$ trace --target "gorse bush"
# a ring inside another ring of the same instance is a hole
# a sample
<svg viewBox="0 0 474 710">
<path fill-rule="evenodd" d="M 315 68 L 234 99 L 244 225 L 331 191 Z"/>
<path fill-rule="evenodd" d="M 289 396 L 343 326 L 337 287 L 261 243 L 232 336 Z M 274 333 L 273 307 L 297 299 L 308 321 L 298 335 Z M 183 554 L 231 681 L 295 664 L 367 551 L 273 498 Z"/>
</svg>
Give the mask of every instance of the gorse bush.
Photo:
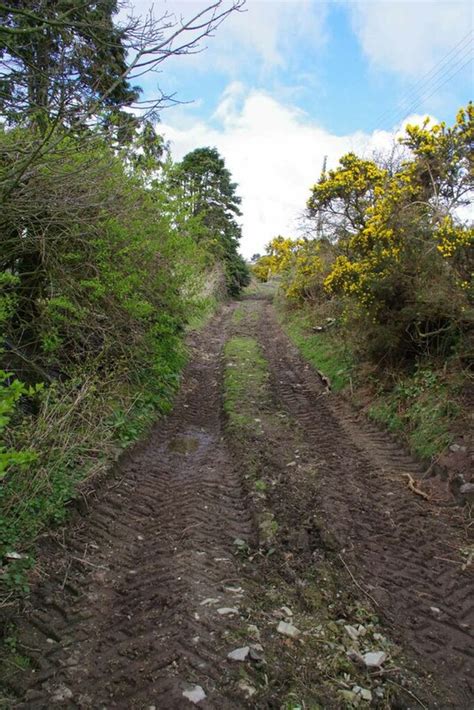
<svg viewBox="0 0 474 710">
<path fill-rule="evenodd" d="M 473 228 L 463 221 L 460 210 L 472 196 L 472 148 L 474 137 L 474 108 L 471 104 L 460 112 L 453 128 L 440 125 L 408 126 L 401 141 L 407 152 L 407 159 L 390 169 L 351 154 L 342 157 L 339 167 L 324 174 L 312 189 L 308 205 L 308 216 L 323 227 L 324 236 L 314 240 L 292 240 L 279 237 L 270 243 L 267 254 L 253 267 L 257 276 L 280 273 L 284 291 L 289 298 L 302 302 L 318 302 L 331 298 L 345 328 L 354 334 L 354 345 L 359 354 L 385 366 L 411 366 L 423 357 L 444 358 L 454 354 L 467 359 L 470 348 L 473 312 L 472 307 Z"/>
</svg>

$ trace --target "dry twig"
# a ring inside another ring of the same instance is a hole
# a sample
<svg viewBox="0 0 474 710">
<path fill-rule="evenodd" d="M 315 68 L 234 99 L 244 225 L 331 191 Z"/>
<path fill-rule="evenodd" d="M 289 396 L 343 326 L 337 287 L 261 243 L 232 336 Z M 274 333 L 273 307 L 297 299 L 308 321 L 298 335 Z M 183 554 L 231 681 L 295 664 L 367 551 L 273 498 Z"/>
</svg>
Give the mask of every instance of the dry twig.
<svg viewBox="0 0 474 710">
<path fill-rule="evenodd" d="M 372 595 L 362 587 L 358 582 L 354 576 L 352 572 L 343 558 L 341 554 L 337 554 L 345 568 L 349 574 L 352 580 L 358 589 L 369 598 L 376 607 L 379 607 L 379 605 Z"/>
<path fill-rule="evenodd" d="M 411 691 L 407 688 L 389 678 L 386 678 L 385 681 L 392 684 L 396 686 L 405 692 L 409 695 L 425 710 L 429 710 L 427 706 Z"/>
<path fill-rule="evenodd" d="M 424 498 L 425 500 L 429 500 L 429 495 L 416 486 L 415 482 L 412 476 L 408 473 L 403 473 L 402 477 L 407 479 L 407 484 L 409 489 L 414 493 L 419 496 Z"/>
</svg>

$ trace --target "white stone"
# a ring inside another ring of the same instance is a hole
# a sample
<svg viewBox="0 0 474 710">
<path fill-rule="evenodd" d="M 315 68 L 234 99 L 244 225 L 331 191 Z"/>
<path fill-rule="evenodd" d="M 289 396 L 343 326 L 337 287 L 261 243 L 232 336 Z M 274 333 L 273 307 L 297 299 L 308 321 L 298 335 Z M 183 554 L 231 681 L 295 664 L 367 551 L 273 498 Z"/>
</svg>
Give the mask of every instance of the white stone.
<svg viewBox="0 0 474 710">
<path fill-rule="evenodd" d="M 224 607 L 217 609 L 217 613 L 221 615 L 236 615 L 240 612 L 237 608 L 233 607 Z"/>
<path fill-rule="evenodd" d="M 282 621 L 280 621 L 277 627 L 277 632 L 283 635 L 287 636 L 291 638 L 296 638 L 301 634 L 300 630 L 296 628 L 293 624 Z"/>
<path fill-rule="evenodd" d="M 183 691 L 183 696 L 187 699 L 194 704 L 198 704 L 202 700 L 206 699 L 206 694 L 201 686 L 196 685 L 188 690 Z"/>
<path fill-rule="evenodd" d="M 26 554 L 22 554 L 15 551 L 11 551 L 6 553 L 4 555 L 6 559 L 15 560 L 20 560 L 29 558 Z"/>
<path fill-rule="evenodd" d="M 201 603 L 201 605 L 205 606 L 217 603 L 220 601 L 220 598 L 205 598 Z"/>
<path fill-rule="evenodd" d="M 73 693 L 68 687 L 61 683 L 56 689 L 51 699 L 55 703 L 61 703 L 67 700 L 69 700 L 73 697 Z"/>
<path fill-rule="evenodd" d="M 227 655 L 227 659 L 234 661 L 245 661 L 249 654 L 250 650 L 250 646 L 244 646 L 246 647 L 241 647 L 234 650 Z"/>
<path fill-rule="evenodd" d="M 358 639 L 359 635 L 359 631 L 354 627 L 350 625 L 345 625 L 344 628 L 346 632 L 352 640 L 356 641 Z"/>
<path fill-rule="evenodd" d="M 359 686 L 355 685 L 352 689 L 353 692 L 364 700 L 371 702 L 372 698 L 372 694 L 370 690 L 368 689 L 363 688 Z"/>
<path fill-rule="evenodd" d="M 387 658 L 387 654 L 383 652 L 368 652 L 363 655 L 363 660 L 366 666 L 370 668 L 373 667 L 380 667 L 384 663 Z"/>
</svg>

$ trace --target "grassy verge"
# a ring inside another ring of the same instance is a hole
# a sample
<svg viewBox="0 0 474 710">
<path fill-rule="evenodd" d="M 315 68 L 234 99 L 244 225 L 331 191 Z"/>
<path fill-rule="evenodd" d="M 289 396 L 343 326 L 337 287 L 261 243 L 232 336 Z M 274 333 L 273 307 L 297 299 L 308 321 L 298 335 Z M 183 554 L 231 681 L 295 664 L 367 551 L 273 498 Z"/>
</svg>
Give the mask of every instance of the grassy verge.
<svg viewBox="0 0 474 710">
<path fill-rule="evenodd" d="M 455 436 L 455 429 L 462 411 L 459 398 L 460 382 L 458 377 L 451 376 L 444 372 L 427 367 L 418 369 L 413 375 L 399 378 L 391 391 L 378 395 L 368 409 L 369 417 L 387 427 L 390 432 L 405 440 L 411 450 L 420 458 L 430 459 L 439 455 L 451 444 Z"/>
<path fill-rule="evenodd" d="M 199 307 L 195 309 L 195 311 L 188 321 L 186 328 L 188 332 L 196 331 L 202 329 L 210 320 L 216 311 L 220 302 L 214 294 L 201 299 L 199 303 Z"/>
<path fill-rule="evenodd" d="M 46 528 L 62 523 L 66 517 L 71 503 L 78 495 L 84 482 L 106 472 L 122 452 L 145 434 L 157 416 L 169 411 L 174 393 L 179 383 L 179 373 L 185 361 L 185 352 L 182 345 L 170 355 L 167 371 L 161 375 L 151 369 L 144 370 L 139 382 L 125 384 L 118 372 L 102 378 L 80 371 L 66 383 L 54 383 L 36 396 L 36 413 L 18 418 L 8 432 L 8 449 L 20 451 L 28 449 L 33 455 L 27 466 L 13 466 L 4 478 L 0 491 L 0 556 L 7 562 L 1 567 L 0 576 L 1 592 L 28 591 L 27 573 L 34 563 L 33 543 Z"/>
<path fill-rule="evenodd" d="M 289 337 L 307 361 L 330 379 L 332 390 L 338 392 L 350 384 L 354 366 L 353 360 L 350 354 L 333 330 L 314 332 L 314 314 L 304 310 L 288 310 L 281 304 L 277 304 L 277 311 L 280 323 Z"/>
<path fill-rule="evenodd" d="M 330 379 L 333 391 L 347 390 L 351 384 L 351 395 L 356 405 L 364 408 L 371 419 L 384 426 L 399 439 L 418 457 L 428 460 L 438 456 L 453 442 L 462 412 L 459 395 L 462 388 L 462 378 L 459 373 L 451 372 L 446 367 L 437 369 L 433 363 L 421 366 L 412 374 L 403 375 L 391 372 L 382 377 L 382 372 L 370 373 L 370 377 L 363 376 L 364 364 L 359 363 L 342 340 L 339 330 L 335 327 L 322 332 L 314 333 L 314 325 L 320 321 L 317 313 L 308 309 L 290 310 L 281 303 L 277 303 L 277 311 L 282 327 L 307 361 Z"/>
</svg>

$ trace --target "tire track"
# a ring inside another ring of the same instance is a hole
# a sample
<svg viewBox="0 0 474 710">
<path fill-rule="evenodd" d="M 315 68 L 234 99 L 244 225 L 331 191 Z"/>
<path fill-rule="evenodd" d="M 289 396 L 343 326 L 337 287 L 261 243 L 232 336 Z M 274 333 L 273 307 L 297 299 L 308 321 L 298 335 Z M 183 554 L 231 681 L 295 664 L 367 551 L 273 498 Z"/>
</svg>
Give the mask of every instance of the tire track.
<svg viewBox="0 0 474 710">
<path fill-rule="evenodd" d="M 216 607 L 239 607 L 240 595 L 230 588 L 239 576 L 233 553 L 233 539 L 251 535 L 251 526 L 239 480 L 221 436 L 221 351 L 225 340 L 230 307 L 199 338 L 171 417 L 156 426 L 148 441 L 120 467 L 117 482 L 102 491 L 92 504 L 88 515 L 67 531 L 67 537 L 45 561 L 49 575 L 38 587 L 31 600 L 31 611 L 20 627 L 21 647 L 30 650 L 33 666 L 29 674 L 16 674 L 10 687 L 22 698 L 15 707 L 26 708 L 184 708 L 193 706 L 183 695 L 183 691 L 198 683 L 208 696 L 199 706 L 205 708 L 232 708 L 244 706 L 231 691 L 233 684 L 232 670 L 221 666 L 229 650 L 225 634 L 236 622 L 217 613 Z"/>
<path fill-rule="evenodd" d="M 362 579 L 392 626 L 394 636 L 417 654 L 419 662 L 432 671 L 435 678 L 448 690 L 452 708 L 471 708 L 474 694 L 473 661 L 474 598 L 472 572 L 461 568 L 459 549 L 465 541 L 464 532 L 453 509 L 443 509 L 420 500 L 406 489 L 401 473 L 421 474 L 420 466 L 387 436 L 359 420 L 345 403 L 330 394 L 326 394 L 318 376 L 301 358 L 277 324 L 273 307 L 262 303 L 259 333 L 271 369 L 273 390 L 279 402 L 300 424 L 305 436 L 311 444 L 320 473 L 320 515 L 351 566 Z"/>
</svg>

